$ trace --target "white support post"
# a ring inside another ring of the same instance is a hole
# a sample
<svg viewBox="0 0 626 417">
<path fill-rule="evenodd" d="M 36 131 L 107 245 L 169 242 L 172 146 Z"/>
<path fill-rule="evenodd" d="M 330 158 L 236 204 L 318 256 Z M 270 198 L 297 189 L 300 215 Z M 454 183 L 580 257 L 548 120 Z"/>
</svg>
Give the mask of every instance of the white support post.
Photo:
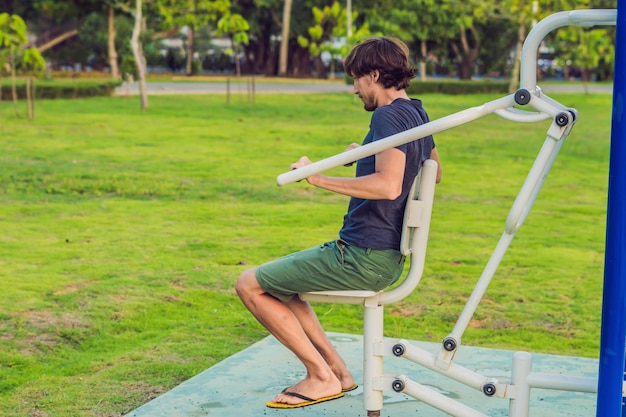
<svg viewBox="0 0 626 417">
<path fill-rule="evenodd" d="M 510 400 L 509 407 L 509 417 L 528 417 L 529 412 L 530 394 L 530 387 L 528 383 L 528 377 L 532 370 L 532 356 L 527 352 L 516 352 L 513 357 L 512 378 L 511 382 L 515 389 L 515 396 Z"/>
<path fill-rule="evenodd" d="M 364 363 L 363 373 L 364 407 L 368 412 L 368 416 L 374 416 L 383 408 L 383 392 L 379 383 L 383 375 L 383 357 L 380 351 L 383 343 L 383 307 L 377 304 L 369 306 L 366 302 L 364 309 L 363 363 Z"/>
</svg>

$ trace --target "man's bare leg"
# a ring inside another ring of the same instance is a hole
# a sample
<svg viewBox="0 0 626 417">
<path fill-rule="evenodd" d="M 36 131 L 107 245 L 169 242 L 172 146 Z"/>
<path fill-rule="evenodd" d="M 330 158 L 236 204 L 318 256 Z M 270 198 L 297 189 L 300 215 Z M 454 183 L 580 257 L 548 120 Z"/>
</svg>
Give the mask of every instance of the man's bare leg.
<svg viewBox="0 0 626 417">
<path fill-rule="evenodd" d="M 332 344 L 322 327 L 315 313 L 308 302 L 302 300 L 296 296 L 286 304 L 292 311 L 303 328 L 309 339 L 320 353 L 342 384 L 342 389 L 346 390 L 352 388 L 354 384 L 354 379 L 343 360 Z"/>
<path fill-rule="evenodd" d="M 297 356 L 306 368 L 307 374 L 303 380 L 288 389 L 289 390 L 313 399 L 317 399 L 338 394 L 342 391 L 342 384 L 321 354 L 310 340 L 295 314 L 285 303 L 266 293 L 257 282 L 254 268 L 243 272 L 236 284 L 236 291 L 243 303 L 257 319 L 272 335 Z M 283 394 L 278 394 L 273 401 L 281 403 L 296 404 L 304 401 L 298 398 Z"/>
</svg>

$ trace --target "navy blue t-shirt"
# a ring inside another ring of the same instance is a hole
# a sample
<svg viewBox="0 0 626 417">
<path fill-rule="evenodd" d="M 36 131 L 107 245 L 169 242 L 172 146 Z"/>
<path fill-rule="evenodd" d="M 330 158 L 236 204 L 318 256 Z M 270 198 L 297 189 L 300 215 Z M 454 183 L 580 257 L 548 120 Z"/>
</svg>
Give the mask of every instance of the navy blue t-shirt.
<svg viewBox="0 0 626 417">
<path fill-rule="evenodd" d="M 394 200 L 371 200 L 356 198 L 351 198 L 342 228 L 339 234 L 341 239 L 350 244 L 365 248 L 399 250 L 405 205 L 413 182 L 424 161 L 430 158 L 432 150 L 435 146 L 433 137 L 430 136 L 396 147 L 406 155 L 406 164 L 401 196 Z M 373 113 L 370 124 L 370 129 L 363 142 L 364 145 L 421 125 L 429 121 L 421 101 L 416 99 L 396 99 L 390 104 L 377 108 Z M 368 175 L 375 172 L 375 155 L 357 161 L 356 173 L 357 177 Z"/>
</svg>

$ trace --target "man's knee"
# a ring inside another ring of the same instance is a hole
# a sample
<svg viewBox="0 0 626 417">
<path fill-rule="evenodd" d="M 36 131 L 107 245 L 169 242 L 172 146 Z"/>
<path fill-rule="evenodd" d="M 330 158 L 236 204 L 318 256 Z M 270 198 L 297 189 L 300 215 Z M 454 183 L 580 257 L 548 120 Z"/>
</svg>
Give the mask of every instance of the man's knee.
<svg viewBox="0 0 626 417">
<path fill-rule="evenodd" d="M 255 268 L 252 268 L 242 272 L 237 281 L 235 285 L 235 290 L 237 294 L 240 298 L 255 287 L 259 285 L 256 279 Z"/>
</svg>

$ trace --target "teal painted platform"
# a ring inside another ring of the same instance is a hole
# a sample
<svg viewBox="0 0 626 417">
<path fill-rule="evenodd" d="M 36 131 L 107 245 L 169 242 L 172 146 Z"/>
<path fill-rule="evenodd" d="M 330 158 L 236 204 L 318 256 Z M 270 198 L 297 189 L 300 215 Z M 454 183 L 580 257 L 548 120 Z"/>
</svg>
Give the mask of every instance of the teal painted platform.
<svg viewBox="0 0 626 417">
<path fill-rule="evenodd" d="M 300 409 L 290 410 L 276 410 L 265 407 L 265 402 L 273 398 L 276 393 L 300 380 L 304 375 L 304 369 L 292 353 L 287 350 L 272 337 L 268 337 L 217 364 L 130 413 L 125 417 L 197 417 L 202 416 L 231 417 L 274 416 L 278 417 L 349 416 L 366 416 L 361 388 L 347 394 L 344 398 Z M 509 400 L 486 397 L 480 392 L 451 380 L 404 359 L 385 357 L 385 374 L 404 374 L 413 380 L 466 404 L 491 417 L 508 417 Z M 597 395 L 539 389 L 532 389 L 530 417 L 595 417 Z M 513 351 L 488 349 L 462 346 L 455 356 L 455 363 L 476 371 L 483 375 L 505 381 L 510 381 Z M 598 377 L 598 363 L 596 359 L 533 354 L 533 371 L 577 376 Z M 448 415 L 403 394 L 385 393 L 385 403 L 380 416 L 397 417 L 439 417 Z M 328 333 L 338 349 L 360 385 L 362 379 L 362 337 L 357 335 Z M 440 344 L 412 341 L 417 346 L 434 353 L 439 352 Z"/>
</svg>

